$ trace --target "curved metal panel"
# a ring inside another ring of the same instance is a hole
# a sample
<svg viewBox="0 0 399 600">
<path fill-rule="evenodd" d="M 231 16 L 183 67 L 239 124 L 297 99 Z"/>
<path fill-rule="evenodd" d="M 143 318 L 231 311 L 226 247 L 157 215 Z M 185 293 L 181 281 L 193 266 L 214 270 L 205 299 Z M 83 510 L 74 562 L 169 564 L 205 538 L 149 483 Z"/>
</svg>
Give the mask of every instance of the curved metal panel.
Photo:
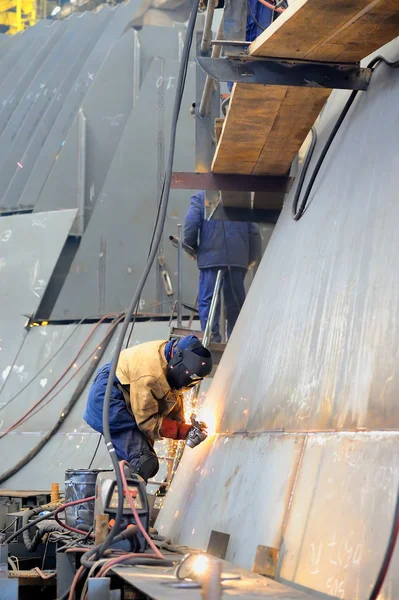
<svg viewBox="0 0 399 600">
<path fill-rule="evenodd" d="M 42 298 L 54 268 L 76 215 L 76 210 L 63 211 L 1 217 L 0 222 L 0 267 L 1 287 L 0 342 L 0 391 L 9 374 L 16 366 L 17 357 L 22 343 L 27 333 L 24 326 L 29 317 L 35 313 Z"/>
</svg>

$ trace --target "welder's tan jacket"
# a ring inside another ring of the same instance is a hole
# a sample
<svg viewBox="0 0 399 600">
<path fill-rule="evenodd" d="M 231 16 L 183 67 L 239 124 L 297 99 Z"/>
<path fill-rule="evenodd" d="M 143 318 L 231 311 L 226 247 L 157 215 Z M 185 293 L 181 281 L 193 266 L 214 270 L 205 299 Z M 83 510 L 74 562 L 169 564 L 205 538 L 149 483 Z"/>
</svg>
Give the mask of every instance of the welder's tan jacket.
<svg viewBox="0 0 399 600">
<path fill-rule="evenodd" d="M 116 375 L 123 387 L 130 386 L 130 399 L 124 389 L 125 402 L 130 403 L 130 407 L 138 427 L 151 440 L 163 439 L 159 432 L 162 424 L 163 417 L 167 416 L 174 421 L 184 422 L 183 394 L 170 388 L 166 378 L 167 361 L 164 354 L 166 341 L 151 341 L 121 351 L 116 371 Z"/>
</svg>

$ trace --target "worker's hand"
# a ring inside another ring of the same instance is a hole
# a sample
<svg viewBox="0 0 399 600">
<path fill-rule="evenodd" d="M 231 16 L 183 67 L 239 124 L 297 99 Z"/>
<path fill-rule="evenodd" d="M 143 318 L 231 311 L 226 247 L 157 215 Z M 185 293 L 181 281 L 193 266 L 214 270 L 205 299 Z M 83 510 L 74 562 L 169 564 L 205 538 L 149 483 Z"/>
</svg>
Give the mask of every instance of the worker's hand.
<svg viewBox="0 0 399 600">
<path fill-rule="evenodd" d="M 177 439 L 182 440 L 186 439 L 187 436 L 189 432 L 192 427 L 190 424 L 182 423 L 178 423 L 178 434 Z"/>
<path fill-rule="evenodd" d="M 255 266 L 256 262 L 257 261 L 251 261 L 253 262 L 249 263 L 248 268 L 248 270 L 250 270 Z"/>
</svg>

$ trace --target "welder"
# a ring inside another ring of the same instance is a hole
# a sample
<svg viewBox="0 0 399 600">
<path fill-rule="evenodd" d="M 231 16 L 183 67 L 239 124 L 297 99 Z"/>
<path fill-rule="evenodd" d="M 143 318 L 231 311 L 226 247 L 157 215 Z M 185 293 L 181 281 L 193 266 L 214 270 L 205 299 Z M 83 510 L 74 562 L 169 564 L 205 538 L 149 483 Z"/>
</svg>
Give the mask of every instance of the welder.
<svg viewBox="0 0 399 600">
<path fill-rule="evenodd" d="M 252 268 L 260 257 L 261 251 L 261 240 L 258 226 L 254 223 L 213 220 L 205 220 L 205 191 L 199 191 L 191 197 L 190 206 L 184 223 L 184 242 L 197 252 L 197 264 L 200 271 L 199 277 L 198 306 L 201 327 L 204 331 L 207 322 L 218 271 L 223 270 L 223 289 L 227 323 L 227 336 L 230 336 L 245 299 L 245 291 L 244 282 L 247 271 Z M 221 337 L 219 328 L 220 306 L 220 301 L 218 301 L 212 331 L 212 341 L 220 343 Z"/>
<path fill-rule="evenodd" d="M 128 460 L 132 473 L 139 474 L 146 482 L 158 472 L 159 464 L 154 448 L 154 442 L 163 438 L 182 440 L 187 438 L 198 437 L 195 441 L 199 444 L 207 436 L 185 422 L 183 399 L 183 392 L 198 384 L 203 378 L 209 375 L 212 369 L 212 358 L 210 352 L 202 346 L 197 337 L 190 335 L 177 340 L 148 342 L 125 349 L 120 353 L 112 390 L 110 408 L 110 429 L 111 437 L 118 460 Z M 86 408 L 83 418 L 94 430 L 103 433 L 102 424 L 104 399 L 111 363 L 106 363 L 97 373 L 89 392 Z"/>
</svg>

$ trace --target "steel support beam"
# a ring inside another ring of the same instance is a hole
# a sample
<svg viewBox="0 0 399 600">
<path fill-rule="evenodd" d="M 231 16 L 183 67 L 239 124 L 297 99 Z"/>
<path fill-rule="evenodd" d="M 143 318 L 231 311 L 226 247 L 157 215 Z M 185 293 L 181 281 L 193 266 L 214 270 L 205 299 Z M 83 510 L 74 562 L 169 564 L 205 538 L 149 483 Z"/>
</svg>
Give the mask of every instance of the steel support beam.
<svg viewBox="0 0 399 600">
<path fill-rule="evenodd" d="M 87 121 L 82 108 L 80 107 L 78 115 L 78 124 L 79 122 L 78 131 L 78 170 L 77 193 L 77 204 L 78 212 L 76 221 L 77 225 L 77 233 L 79 236 L 83 236 L 85 229 L 85 199 L 86 177 L 86 167 L 87 145 Z"/>
<path fill-rule="evenodd" d="M 218 81 L 227 81 L 241 83 L 247 83 L 267 85 L 275 85 L 358 90 L 367 90 L 373 70 L 366 68 L 362 68 L 357 64 L 306 61 L 302 60 L 295 60 L 264 58 L 263 59 L 242 57 L 236 58 L 225 58 L 221 59 L 198 57 L 197 61 L 201 68 L 211 77 Z"/>
<path fill-rule="evenodd" d="M 255 192 L 259 191 L 270 192 L 288 192 L 291 186 L 292 178 L 285 176 L 263 176 L 243 175 L 204 173 L 175 172 L 172 174 L 171 189 L 177 189 L 227 191 L 251 191 Z"/>
<path fill-rule="evenodd" d="M 235 221 L 244 222 L 264 223 L 275 224 L 279 217 L 281 210 L 275 210 L 253 209 L 229 207 L 224 207 L 220 203 L 213 212 L 211 216 L 211 220 Z"/>
<path fill-rule="evenodd" d="M 231 40 L 245 40 L 247 15 L 247 0 L 225 0 L 224 7 L 224 13 L 223 17 L 224 21 L 224 39 Z"/>
</svg>

